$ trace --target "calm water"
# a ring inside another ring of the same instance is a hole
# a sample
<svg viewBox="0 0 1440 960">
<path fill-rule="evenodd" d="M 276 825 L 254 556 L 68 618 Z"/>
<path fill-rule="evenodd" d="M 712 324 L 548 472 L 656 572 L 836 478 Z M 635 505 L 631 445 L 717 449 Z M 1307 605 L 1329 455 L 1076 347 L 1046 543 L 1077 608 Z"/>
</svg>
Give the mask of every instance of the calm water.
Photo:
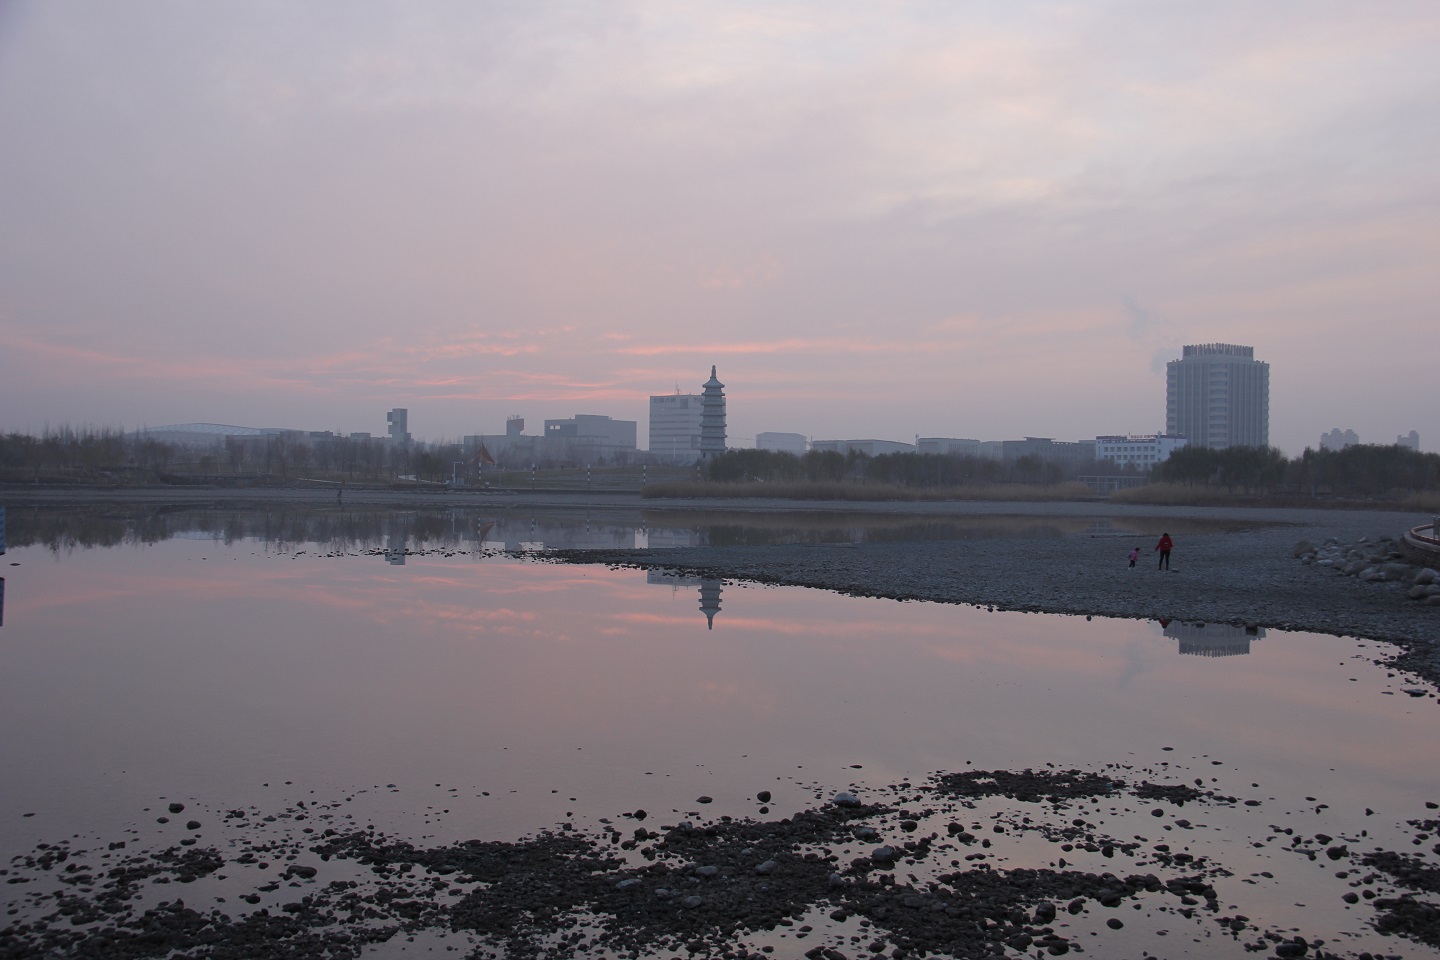
<svg viewBox="0 0 1440 960">
<path fill-rule="evenodd" d="M 172 797 L 209 812 L 251 804 L 270 810 L 299 798 L 356 798 L 356 809 L 399 832 L 437 840 L 517 838 L 566 820 L 583 825 L 641 807 L 667 815 L 755 816 L 757 790 L 772 790 L 775 811 L 797 811 L 852 785 L 861 792 L 940 771 L 1129 765 L 1262 803 L 1196 811 L 1187 842 L 1223 863 L 1232 876 L 1215 881 L 1223 903 L 1271 929 L 1297 928 L 1339 950 L 1434 956 L 1436 951 L 1370 931 L 1368 906 L 1342 903 L 1348 883 L 1320 864 L 1263 842 L 1277 824 L 1398 850 L 1429 855 L 1404 821 L 1435 814 L 1440 709 L 1368 659 L 1386 648 L 1351 639 L 1192 625 L 985 612 L 977 608 L 896 602 L 481 555 L 478 543 L 511 541 L 473 528 L 443 549 L 415 551 L 413 529 L 387 544 L 383 531 L 320 542 L 212 531 L 105 547 L 17 547 L 13 513 L 0 638 L 0 844 L 6 858 L 64 836 L 163 838 L 153 813 Z M 1113 951 L 1172 956 L 1247 956 L 1237 941 L 1212 935 L 1213 922 L 1136 917 L 1123 932 L 1090 931 Z M 1017 834 L 996 843 L 997 866 L 1053 864 L 1055 849 Z M 1149 811 L 1113 808 L 1104 827 L 1112 836 L 1157 835 Z M 1069 861 L 1082 869 L 1126 871 L 1076 851 Z M 779 957 L 809 949 L 779 941 Z"/>
</svg>

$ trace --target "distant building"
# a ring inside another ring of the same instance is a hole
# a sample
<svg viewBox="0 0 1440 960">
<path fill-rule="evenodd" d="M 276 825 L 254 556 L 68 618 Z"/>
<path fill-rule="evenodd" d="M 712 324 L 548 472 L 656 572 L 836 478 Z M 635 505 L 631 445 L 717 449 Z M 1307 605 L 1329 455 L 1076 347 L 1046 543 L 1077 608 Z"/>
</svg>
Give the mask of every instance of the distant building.
<svg viewBox="0 0 1440 960">
<path fill-rule="evenodd" d="M 1166 435 L 1188 437 L 1191 444 L 1212 449 L 1222 449 L 1233 446 L 1269 446 L 1269 365 L 1254 359 L 1253 347 L 1218 343 L 1184 346 L 1181 359 L 1167 363 Z"/>
<path fill-rule="evenodd" d="M 547 454 L 561 459 L 582 460 L 586 461 L 623 454 L 630 454 L 636 452 L 637 421 L 615 420 L 608 416 L 578 414 L 570 419 L 544 420 L 544 435 Z"/>
<path fill-rule="evenodd" d="M 700 459 L 706 460 L 724 453 L 726 448 L 726 403 L 723 390 L 724 384 L 717 379 L 715 366 L 713 364 L 709 380 L 703 385 L 700 445 Z"/>
<path fill-rule="evenodd" d="M 1096 436 L 1094 448 L 1094 460 L 1106 461 L 1122 466 L 1130 465 L 1147 470 L 1155 465 L 1168 459 L 1172 452 L 1188 444 L 1188 438 L 1158 434 L 1154 435 L 1122 435 Z"/>
<path fill-rule="evenodd" d="M 1359 436 L 1352 430 L 1342 430 L 1337 427 L 1328 432 L 1321 435 L 1320 444 L 1320 450 L 1341 450 L 1359 444 Z"/>
<path fill-rule="evenodd" d="M 388 435 L 391 442 L 399 444 L 409 444 L 413 438 L 408 431 L 408 408 L 395 408 L 387 412 L 386 416 L 388 427 Z"/>
<path fill-rule="evenodd" d="M 1004 441 L 981 441 L 979 447 L 979 454 L 981 457 L 1001 462 L 1004 458 Z"/>
<path fill-rule="evenodd" d="M 1411 430 L 1408 435 L 1397 435 L 1396 441 L 1396 445 L 1408 448 L 1417 452 L 1420 450 L 1418 431 Z"/>
<path fill-rule="evenodd" d="M 1027 437 L 1022 440 L 1010 440 L 1000 441 L 1002 445 L 1002 458 L 1006 463 L 1030 456 L 1037 457 L 1042 460 L 1058 462 L 1087 463 L 1094 460 L 1096 455 L 1096 441 L 1056 441 L 1050 438 Z"/>
<path fill-rule="evenodd" d="M 777 432 L 762 432 L 757 435 L 756 442 L 757 449 L 791 453 L 798 456 L 802 456 L 806 453 L 808 446 L 808 441 L 804 434 Z"/>
<path fill-rule="evenodd" d="M 918 438 L 916 442 L 916 452 L 923 454 L 955 455 L 981 456 L 981 442 L 973 439 L 941 438 Z"/>
<path fill-rule="evenodd" d="M 827 452 L 837 452 L 843 454 L 855 453 L 873 457 L 893 453 L 914 453 L 916 448 L 914 444 L 894 441 L 871 439 L 858 439 L 854 440 L 816 440 L 811 443 L 810 449 L 814 451 Z"/>
<path fill-rule="evenodd" d="M 648 449 L 653 458 L 671 463 L 692 463 L 699 458 L 702 426 L 703 396 L 699 394 L 677 394 L 670 395 L 652 395 L 649 399 L 649 432 Z"/>
</svg>

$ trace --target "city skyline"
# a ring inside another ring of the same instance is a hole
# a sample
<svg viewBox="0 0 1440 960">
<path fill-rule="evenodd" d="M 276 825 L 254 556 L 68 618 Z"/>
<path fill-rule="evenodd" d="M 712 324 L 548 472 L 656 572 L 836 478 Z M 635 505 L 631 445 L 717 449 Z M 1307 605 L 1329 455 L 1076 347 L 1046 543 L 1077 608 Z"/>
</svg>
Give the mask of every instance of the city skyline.
<svg viewBox="0 0 1440 960">
<path fill-rule="evenodd" d="M 1370 442 L 1417 431 L 1426 450 L 1440 437 L 1433 354 L 1440 97 L 1440 10 L 1419 1 L 1368 8 L 1329 2 L 1165 8 L 1121 2 L 971 5 L 807 3 L 491 7 L 442 2 L 415 8 L 370 3 L 264 8 L 245 3 L 50 4 L 20 0 L 0 8 L 0 348 L 0 431 L 39 432 L 48 426 L 140 428 L 185 420 L 384 433 L 383 410 L 405 407 L 417 439 L 488 433 L 520 410 L 534 423 L 589 412 L 644 422 L 650 395 L 698 391 L 712 363 L 724 373 L 732 443 L 777 430 L 818 438 L 1084 437 L 1165 430 L 1165 367 L 1187 343 L 1245 343 L 1271 365 L 1270 442 L 1293 457 L 1339 424 Z"/>
</svg>

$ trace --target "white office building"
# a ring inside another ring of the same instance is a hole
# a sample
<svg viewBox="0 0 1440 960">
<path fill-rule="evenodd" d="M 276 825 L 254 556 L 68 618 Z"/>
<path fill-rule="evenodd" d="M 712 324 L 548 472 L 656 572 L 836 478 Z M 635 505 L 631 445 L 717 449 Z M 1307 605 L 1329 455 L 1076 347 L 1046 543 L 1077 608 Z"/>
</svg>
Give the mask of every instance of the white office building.
<svg viewBox="0 0 1440 960">
<path fill-rule="evenodd" d="M 1162 434 L 1150 435 L 1121 435 L 1099 436 L 1095 438 L 1095 460 L 1107 461 L 1120 466 L 1133 466 L 1139 469 L 1147 470 L 1169 458 L 1172 452 L 1188 444 L 1188 438 Z"/>
<path fill-rule="evenodd" d="M 697 394 L 677 394 L 649 397 L 649 431 L 648 448 L 652 458 L 669 463 L 692 463 L 699 458 L 702 414 L 702 396 Z"/>
</svg>

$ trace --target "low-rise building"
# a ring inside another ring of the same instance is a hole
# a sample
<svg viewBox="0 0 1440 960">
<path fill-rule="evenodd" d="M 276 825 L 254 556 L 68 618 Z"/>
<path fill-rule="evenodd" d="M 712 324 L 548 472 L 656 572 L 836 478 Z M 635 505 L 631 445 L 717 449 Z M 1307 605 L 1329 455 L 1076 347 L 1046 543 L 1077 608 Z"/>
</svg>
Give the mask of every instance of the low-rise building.
<svg viewBox="0 0 1440 960">
<path fill-rule="evenodd" d="M 972 439 L 944 438 L 918 438 L 916 444 L 916 452 L 924 454 L 981 456 L 981 441 Z"/>
<path fill-rule="evenodd" d="M 1096 441 L 1056 441 L 1051 438 L 1035 437 L 1027 437 L 1022 440 L 1008 440 L 1000 441 L 1002 445 L 1002 459 L 1008 463 L 1026 457 L 1036 457 L 1046 461 L 1084 463 L 1096 459 Z"/>
<path fill-rule="evenodd" d="M 756 438 L 756 445 L 757 449 L 791 453 L 797 456 L 803 456 L 808 450 L 808 441 L 805 435 L 796 433 L 774 432 L 760 432 Z"/>
<path fill-rule="evenodd" d="M 894 453 L 914 453 L 916 449 L 914 444 L 894 441 L 871 439 L 858 439 L 854 440 L 816 440 L 811 443 L 810 449 L 814 451 L 848 454 L 853 452 L 871 457 Z"/>
<path fill-rule="evenodd" d="M 1149 435 L 1119 435 L 1097 436 L 1094 442 L 1094 459 L 1106 461 L 1122 466 L 1128 465 L 1147 470 L 1168 458 L 1174 450 L 1188 445 L 1188 438 L 1163 434 Z"/>
<path fill-rule="evenodd" d="M 547 452 L 565 450 L 561 457 L 576 460 L 594 460 L 619 454 L 632 454 L 636 451 L 637 421 L 615 420 L 608 416 L 578 414 L 570 419 L 544 420 L 544 430 Z"/>
</svg>

